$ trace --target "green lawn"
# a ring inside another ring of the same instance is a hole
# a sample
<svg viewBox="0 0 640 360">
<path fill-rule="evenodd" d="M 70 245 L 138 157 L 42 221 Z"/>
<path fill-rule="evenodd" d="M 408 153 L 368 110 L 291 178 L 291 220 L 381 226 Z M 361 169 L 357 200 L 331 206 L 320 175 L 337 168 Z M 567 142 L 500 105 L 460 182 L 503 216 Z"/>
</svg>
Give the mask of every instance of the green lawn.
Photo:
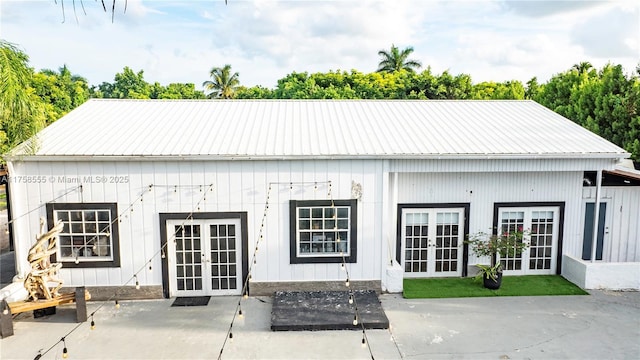
<svg viewBox="0 0 640 360">
<path fill-rule="evenodd" d="M 445 298 L 468 297 L 507 296 L 530 296 L 553 295 L 588 295 L 585 291 L 558 275 L 529 275 L 525 276 L 503 276 L 501 288 L 497 290 L 490 290 L 483 287 L 482 281 L 471 278 L 440 278 L 418 279 L 404 279 L 404 297 L 409 299 L 424 298 Z"/>
</svg>

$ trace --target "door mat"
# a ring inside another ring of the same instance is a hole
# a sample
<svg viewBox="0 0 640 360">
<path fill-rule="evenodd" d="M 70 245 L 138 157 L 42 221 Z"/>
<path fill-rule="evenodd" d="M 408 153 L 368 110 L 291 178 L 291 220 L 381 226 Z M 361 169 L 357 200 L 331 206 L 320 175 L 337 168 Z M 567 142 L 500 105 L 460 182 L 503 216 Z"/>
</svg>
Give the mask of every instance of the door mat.
<svg viewBox="0 0 640 360">
<path fill-rule="evenodd" d="M 210 299 L 210 296 L 195 296 L 191 297 L 177 297 L 171 306 L 207 306 Z"/>
<path fill-rule="evenodd" d="M 389 322 L 375 291 L 369 290 L 359 290 L 353 292 L 356 301 L 349 305 L 349 292 L 345 291 L 276 292 L 272 306 L 271 331 L 328 330 L 361 330 L 363 326 L 367 329 L 385 329 L 389 328 Z M 353 324 L 356 303 L 358 307 L 359 320 L 357 326 Z"/>
</svg>

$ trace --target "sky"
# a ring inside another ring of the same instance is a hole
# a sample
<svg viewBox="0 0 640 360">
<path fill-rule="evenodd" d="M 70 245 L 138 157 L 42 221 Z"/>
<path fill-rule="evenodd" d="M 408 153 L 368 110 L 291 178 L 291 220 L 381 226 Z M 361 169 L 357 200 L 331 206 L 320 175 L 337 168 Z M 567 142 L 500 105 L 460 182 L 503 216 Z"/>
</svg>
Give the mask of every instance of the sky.
<svg viewBox="0 0 640 360">
<path fill-rule="evenodd" d="M 126 66 L 137 72 L 143 70 L 145 80 L 150 83 L 194 83 L 197 90 L 208 79 L 211 69 L 229 64 L 239 75 L 241 85 L 275 88 L 278 80 L 293 72 L 359 71 L 365 73 L 375 72 L 380 59 L 378 50 L 389 50 L 393 43 L 400 48 L 414 47 L 411 59 L 419 61 L 434 73 L 470 74 L 473 82 L 517 80 L 525 82 L 535 76 L 544 81 L 580 62 L 588 61 L 598 69 L 608 63 L 621 64 L 630 75 L 640 63 L 640 1 L 628 0 L 579 1 L 495 0 L 327 0 L 323 1 L 231 0 L 203 0 L 178 1 L 166 0 L 115 0 L 115 12 L 112 19 L 110 8 L 113 0 L 0 0 L 0 38 L 18 45 L 30 58 L 29 65 L 35 69 L 57 69 L 66 64 L 72 73 L 85 77 L 91 85 L 114 81 L 114 76 Z M 101 1 L 109 7 L 104 13 Z"/>
</svg>

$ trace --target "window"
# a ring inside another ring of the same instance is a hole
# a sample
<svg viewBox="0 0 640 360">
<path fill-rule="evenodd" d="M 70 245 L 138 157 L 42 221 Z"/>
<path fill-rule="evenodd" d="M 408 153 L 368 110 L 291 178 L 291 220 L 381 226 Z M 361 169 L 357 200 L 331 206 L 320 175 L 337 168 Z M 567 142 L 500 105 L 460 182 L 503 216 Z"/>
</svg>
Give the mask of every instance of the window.
<svg viewBox="0 0 640 360">
<path fill-rule="evenodd" d="M 335 263 L 342 262 L 343 255 L 346 262 L 356 262 L 356 234 L 357 200 L 344 200 L 298 201 L 292 200 L 290 204 L 290 222 L 291 226 L 290 263 Z"/>
<path fill-rule="evenodd" d="M 47 205 L 48 224 L 50 229 L 57 221 L 62 221 L 64 225 L 63 229 L 59 236 L 56 257 L 56 261 L 65 263 L 65 267 L 116 267 L 120 266 L 118 235 L 117 208 L 116 203 L 53 203 Z"/>
</svg>

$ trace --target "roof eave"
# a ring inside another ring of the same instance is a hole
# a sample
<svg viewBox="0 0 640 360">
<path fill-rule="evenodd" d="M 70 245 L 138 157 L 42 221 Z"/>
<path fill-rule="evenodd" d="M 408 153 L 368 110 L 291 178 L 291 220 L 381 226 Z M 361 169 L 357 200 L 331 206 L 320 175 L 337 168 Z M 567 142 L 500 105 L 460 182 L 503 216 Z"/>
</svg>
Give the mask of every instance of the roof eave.
<svg viewBox="0 0 640 360">
<path fill-rule="evenodd" d="M 611 159 L 616 161 L 628 158 L 631 154 L 625 153 L 538 153 L 516 154 L 370 154 L 354 155 L 332 154 L 310 155 L 235 155 L 231 154 L 227 155 L 196 154 L 188 155 L 56 155 L 8 155 L 4 157 L 7 162 L 26 161 L 45 161 L 49 162 L 58 161 L 62 162 L 71 161 L 160 161 L 184 160 L 231 161 L 268 160 L 272 161 L 283 160 L 529 160 L 552 159 Z"/>
</svg>

